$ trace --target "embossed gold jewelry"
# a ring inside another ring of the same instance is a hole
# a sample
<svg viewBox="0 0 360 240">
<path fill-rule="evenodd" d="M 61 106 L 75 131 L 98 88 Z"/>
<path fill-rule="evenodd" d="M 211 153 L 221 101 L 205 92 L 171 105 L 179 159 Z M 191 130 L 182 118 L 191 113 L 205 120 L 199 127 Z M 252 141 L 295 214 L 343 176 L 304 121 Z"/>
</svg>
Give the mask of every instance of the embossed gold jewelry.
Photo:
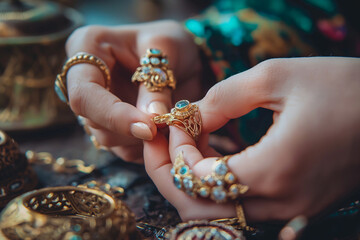
<svg viewBox="0 0 360 240">
<path fill-rule="evenodd" d="M 197 105 L 191 103 L 187 100 L 181 100 L 176 103 L 174 108 L 172 108 L 170 113 L 165 114 L 154 117 L 153 120 L 155 124 L 162 124 L 166 123 L 168 125 L 173 125 L 179 128 L 185 132 L 190 136 L 197 140 L 201 133 L 202 125 L 202 121 L 200 112 Z"/>
<path fill-rule="evenodd" d="M 233 173 L 230 172 L 227 162 L 231 155 L 218 158 L 215 162 L 213 166 L 213 172 L 209 175 L 199 178 L 195 176 L 189 166 L 185 162 L 181 151 L 176 158 L 171 173 L 173 176 L 174 183 L 177 188 L 183 191 L 194 198 L 199 197 L 205 198 L 209 198 L 217 203 L 223 203 L 228 201 L 237 199 L 240 195 L 244 194 L 248 191 L 249 187 L 236 182 L 237 180 Z"/>
<path fill-rule="evenodd" d="M 132 77 L 132 83 L 144 83 L 145 87 L 152 92 L 162 91 L 163 88 L 168 87 L 174 90 L 176 87 L 176 81 L 173 75 L 173 71 L 168 68 L 168 60 L 166 56 L 160 50 L 153 48 L 151 48 L 146 50 L 146 55 L 140 59 L 140 67 L 138 67 Z"/>
<path fill-rule="evenodd" d="M 94 65 L 98 67 L 101 71 L 103 75 L 105 82 L 105 88 L 109 90 L 110 88 L 111 80 L 111 76 L 109 68 L 107 66 L 104 61 L 97 57 L 91 54 L 83 52 L 80 52 L 75 55 L 67 60 L 62 69 L 61 73 L 57 75 L 55 82 L 55 90 L 60 100 L 66 103 L 69 103 L 67 87 L 66 80 L 66 76 L 70 68 L 75 65 L 85 63 Z"/>
<path fill-rule="evenodd" d="M 35 188 L 38 182 L 36 174 L 35 174 L 24 155 L 20 151 L 17 143 L 4 132 L 0 131 L 0 208 L 4 207 L 9 201 L 23 193 L 31 190 Z"/>
<path fill-rule="evenodd" d="M 206 221 L 202 220 L 203 221 L 190 221 L 185 223 L 181 223 L 177 225 L 173 230 L 172 228 L 168 234 L 166 239 L 173 240 L 189 240 L 187 239 L 196 240 L 210 239 L 217 240 L 245 240 L 243 233 L 230 226 L 219 223 Z"/>
<path fill-rule="evenodd" d="M 27 193 L 15 199 L 5 208 L 0 217 L 0 239 L 24 239 L 35 240 L 80 239 L 84 240 L 97 239 L 139 239 L 136 230 L 134 215 L 123 202 L 114 198 L 100 190 L 80 187 L 67 186 L 65 187 L 59 187 L 45 188 Z"/>
</svg>

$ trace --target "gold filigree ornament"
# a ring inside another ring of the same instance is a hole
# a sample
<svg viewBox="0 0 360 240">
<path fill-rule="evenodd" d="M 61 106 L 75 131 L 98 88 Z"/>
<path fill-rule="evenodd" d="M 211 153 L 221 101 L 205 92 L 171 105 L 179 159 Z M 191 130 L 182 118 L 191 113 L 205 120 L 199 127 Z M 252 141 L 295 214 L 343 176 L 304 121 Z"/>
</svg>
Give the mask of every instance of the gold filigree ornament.
<svg viewBox="0 0 360 240">
<path fill-rule="evenodd" d="M 248 186 L 238 183 L 236 178 L 229 168 L 227 162 L 231 155 L 218 158 L 213 165 L 213 172 L 207 176 L 199 178 L 195 176 L 189 166 L 185 162 L 181 151 L 176 158 L 171 172 L 175 186 L 190 196 L 195 198 L 199 197 L 213 200 L 217 203 L 223 203 L 229 201 L 234 201 L 247 192 L 249 188 Z"/>
<path fill-rule="evenodd" d="M 159 49 L 151 48 L 146 50 L 146 54 L 140 60 L 140 67 L 138 67 L 132 77 L 132 83 L 143 83 L 148 90 L 152 92 L 156 92 L 161 91 L 166 87 L 168 87 L 174 90 L 176 87 L 176 81 L 173 75 L 173 72 L 168 67 L 169 62 L 166 56 Z"/>
<path fill-rule="evenodd" d="M 55 82 L 55 91 L 60 99 L 62 101 L 68 104 L 69 104 L 69 101 L 66 80 L 66 76 L 68 72 L 71 67 L 77 64 L 81 64 L 85 63 L 87 64 L 91 64 L 99 68 L 103 75 L 105 82 L 105 87 L 108 91 L 110 88 L 111 80 L 111 76 L 109 68 L 103 60 L 96 56 L 88 53 L 83 52 L 79 52 L 74 56 L 68 59 L 63 66 L 61 73 L 57 75 Z"/>
<path fill-rule="evenodd" d="M 187 239 L 196 240 L 202 240 L 206 239 L 219 240 L 244 240 L 246 239 L 241 231 L 239 231 L 232 227 L 224 224 L 202 220 L 203 221 L 191 221 L 184 223 L 179 224 L 167 234 L 167 239 L 172 240 L 189 240 Z"/>
<path fill-rule="evenodd" d="M 153 118 L 154 123 L 159 125 L 162 124 L 173 125 L 179 128 L 185 132 L 196 141 L 201 133 L 202 125 L 202 121 L 200 112 L 198 106 L 194 104 L 192 104 L 187 100 L 181 100 L 176 103 L 174 108 L 172 108 L 170 113 L 165 114 L 157 116 Z"/>
<path fill-rule="evenodd" d="M 0 239 L 55 240 L 71 240 L 110 239 L 116 239 L 127 240 L 139 238 L 136 228 L 134 215 L 123 202 L 104 192 L 96 188 L 92 189 L 85 187 L 64 186 L 66 187 L 54 187 L 41 189 L 26 193 L 15 199 L 5 208 L 0 217 Z"/>
</svg>

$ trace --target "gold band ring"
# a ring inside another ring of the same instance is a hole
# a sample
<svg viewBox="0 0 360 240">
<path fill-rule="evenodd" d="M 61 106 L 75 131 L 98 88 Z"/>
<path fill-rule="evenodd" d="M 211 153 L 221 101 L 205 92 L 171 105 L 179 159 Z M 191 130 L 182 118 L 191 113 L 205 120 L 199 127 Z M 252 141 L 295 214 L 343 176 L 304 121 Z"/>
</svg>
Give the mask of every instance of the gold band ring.
<svg viewBox="0 0 360 240">
<path fill-rule="evenodd" d="M 96 239 L 137 239 L 135 220 L 133 214 L 123 202 L 115 199 L 111 196 L 100 190 L 81 187 L 65 186 L 67 187 L 59 187 L 45 188 L 27 193 L 15 199 L 5 208 L 0 217 L 0 239 L 35 239 L 40 240 L 55 239 L 81 239 L 85 240 Z"/>
<path fill-rule="evenodd" d="M 174 79 L 173 72 L 168 67 L 168 60 L 166 56 L 162 54 L 161 50 L 151 48 L 146 50 L 146 55 L 140 59 L 140 67 L 138 67 L 132 77 L 132 83 L 143 83 L 148 90 L 152 92 L 162 91 L 163 88 L 168 87 L 174 90 L 176 87 L 176 80 Z"/>
<path fill-rule="evenodd" d="M 203 221 L 191 221 L 184 223 L 179 224 L 167 234 L 166 239 L 173 240 L 185 240 L 190 239 L 194 240 L 209 239 L 220 239 L 245 240 L 243 233 L 228 225 L 222 224 L 220 223 L 202 220 Z"/>
<path fill-rule="evenodd" d="M 67 87 L 66 80 L 66 76 L 70 68 L 75 65 L 78 64 L 84 63 L 91 64 L 98 67 L 101 71 L 103 75 L 105 82 L 105 87 L 108 91 L 110 88 L 111 80 L 111 76 L 109 68 L 107 66 L 104 61 L 97 57 L 91 54 L 83 52 L 79 52 L 74 56 L 68 59 L 65 63 L 60 74 L 57 75 L 55 82 L 55 91 L 60 99 L 62 101 L 68 104 L 69 102 Z"/>
<path fill-rule="evenodd" d="M 240 196 L 248 191 L 249 187 L 245 185 L 238 183 L 236 178 L 233 173 L 230 172 L 227 162 L 231 155 L 218 158 L 213 165 L 213 172 L 209 175 L 200 178 L 196 177 L 185 162 L 181 151 L 176 158 L 171 173 L 173 176 L 175 186 L 189 195 L 195 198 L 197 197 L 208 198 L 218 203 L 223 203 L 232 200 L 236 200 Z"/>
<path fill-rule="evenodd" d="M 197 105 L 191 103 L 187 100 L 181 100 L 176 103 L 174 108 L 172 108 L 170 113 L 165 114 L 154 117 L 153 120 L 155 124 L 162 124 L 166 123 L 168 125 L 173 125 L 179 128 L 185 132 L 196 141 L 201 133 L 202 125 L 202 121 L 201 117 L 200 112 Z"/>
</svg>

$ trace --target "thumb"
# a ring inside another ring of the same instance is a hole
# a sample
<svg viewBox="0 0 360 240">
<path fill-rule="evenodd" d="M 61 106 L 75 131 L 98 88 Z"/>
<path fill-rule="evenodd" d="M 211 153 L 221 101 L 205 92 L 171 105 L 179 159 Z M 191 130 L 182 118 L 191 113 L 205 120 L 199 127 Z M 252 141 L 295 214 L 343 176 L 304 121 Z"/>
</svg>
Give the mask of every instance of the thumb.
<svg viewBox="0 0 360 240">
<path fill-rule="evenodd" d="M 237 118 L 259 107 L 270 109 L 275 111 L 279 111 L 281 107 L 281 101 L 285 87 L 282 86 L 282 80 L 285 73 L 279 66 L 280 60 L 275 59 L 263 62 L 248 70 L 232 76 L 218 83 L 211 88 L 203 99 L 199 101 L 198 105 L 201 113 L 203 124 L 203 132 L 206 133 L 212 132 L 218 129 L 231 119 Z"/>
</svg>

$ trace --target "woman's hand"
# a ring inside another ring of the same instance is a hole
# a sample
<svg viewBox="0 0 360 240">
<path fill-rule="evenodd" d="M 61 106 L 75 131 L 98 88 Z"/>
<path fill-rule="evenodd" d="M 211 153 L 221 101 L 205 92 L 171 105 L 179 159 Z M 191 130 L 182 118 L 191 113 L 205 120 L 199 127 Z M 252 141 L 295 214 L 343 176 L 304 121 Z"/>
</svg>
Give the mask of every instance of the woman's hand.
<svg viewBox="0 0 360 240">
<path fill-rule="evenodd" d="M 166 113 L 172 105 L 172 94 L 175 99 L 179 96 L 194 99 L 198 98 L 201 89 L 199 75 L 201 69 L 198 51 L 191 37 L 180 24 L 172 21 L 160 21 L 151 23 L 113 27 L 90 26 L 81 28 L 73 33 L 67 41 L 67 54 L 69 58 L 79 52 L 86 52 L 101 58 L 111 70 L 112 81 L 110 92 L 105 89 L 103 76 L 97 67 L 87 64 L 79 64 L 72 67 L 67 76 L 67 85 L 69 96 L 69 101 L 71 108 L 76 114 L 84 117 L 92 133 L 100 144 L 109 148 L 116 154 L 127 161 L 142 162 L 143 156 L 143 147 L 142 140 L 152 140 L 157 131 L 150 115 L 154 113 L 161 114 Z M 147 48 L 158 48 L 169 58 L 169 68 L 173 70 L 177 83 L 177 89 L 173 92 L 167 88 L 160 92 L 149 92 L 143 85 L 137 86 L 131 83 L 131 77 L 139 65 L 140 59 L 146 52 Z"/>
<path fill-rule="evenodd" d="M 263 138 L 258 143 L 231 157 L 227 163 L 241 184 L 249 185 L 249 190 L 243 197 L 244 208 L 247 219 L 251 221 L 288 220 L 300 214 L 311 217 L 348 196 L 360 187 L 360 107 L 360 59 L 335 57 L 336 58 L 315 57 L 311 58 L 275 59 L 266 61 L 245 72 L 236 75 L 215 85 L 198 104 L 203 120 L 203 135 L 198 144 L 184 132 L 175 127 L 171 127 L 169 145 L 164 137 L 159 134 L 154 140 L 145 144 L 144 152 L 146 169 L 161 193 L 176 207 L 183 220 L 202 218 L 218 218 L 236 216 L 233 204 L 218 204 L 205 200 L 195 200 L 174 187 L 170 170 L 176 155 L 182 152 L 185 160 L 198 178 L 209 174 L 213 163 L 218 155 L 208 144 L 207 139 L 208 134 L 221 127 L 231 119 L 237 118 L 258 107 L 268 108 L 274 111 L 274 123 Z"/>
</svg>

